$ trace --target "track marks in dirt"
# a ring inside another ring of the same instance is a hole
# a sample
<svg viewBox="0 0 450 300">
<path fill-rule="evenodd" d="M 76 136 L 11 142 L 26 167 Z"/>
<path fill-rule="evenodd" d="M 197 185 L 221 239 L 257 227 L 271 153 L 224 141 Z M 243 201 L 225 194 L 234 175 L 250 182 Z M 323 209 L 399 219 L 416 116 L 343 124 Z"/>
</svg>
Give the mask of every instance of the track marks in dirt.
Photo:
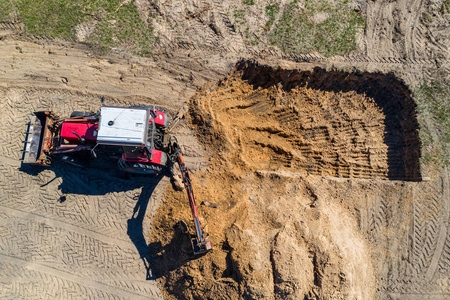
<svg viewBox="0 0 450 300">
<path fill-rule="evenodd" d="M 444 176 L 443 185 L 443 193 L 442 195 L 444 204 L 443 207 L 443 215 L 440 234 L 442 238 L 442 233 L 446 232 L 445 244 L 441 244 L 442 239 L 439 239 L 438 241 L 437 250 L 434 256 L 430 267 L 427 274 L 427 278 L 434 276 L 434 271 L 439 270 L 440 273 L 449 274 L 450 272 L 450 171 L 447 169 Z M 436 268 L 436 261 L 437 263 L 437 269 Z"/>
<path fill-rule="evenodd" d="M 378 280 L 378 292 L 377 299 L 397 298 L 402 299 L 414 299 L 419 295 L 426 298 L 431 296 L 437 299 L 447 299 L 449 294 L 448 283 L 448 256 L 445 243 L 448 243 L 448 214 L 446 208 L 448 201 L 445 190 L 446 183 L 437 178 L 428 182 L 409 182 L 378 180 L 347 180 L 329 177 L 315 180 L 320 184 L 315 185 L 315 190 L 325 193 L 327 199 L 333 199 L 333 203 L 341 203 L 350 208 L 358 220 L 361 231 L 369 242 Z"/>
<path fill-rule="evenodd" d="M 220 1 L 212 0 L 214 1 L 198 1 L 190 3 L 177 4 L 165 3 L 157 1 L 148 9 L 149 15 L 158 16 L 162 22 L 153 22 L 156 32 L 155 52 L 180 51 L 207 51 L 211 53 L 217 52 L 228 53 L 238 53 L 243 51 L 247 48 L 241 33 L 237 32 L 235 23 L 230 18 L 229 13 L 231 4 Z"/>
<path fill-rule="evenodd" d="M 448 189 L 448 175 L 443 174 L 443 180 L 437 179 L 427 182 L 400 184 L 378 181 L 375 186 L 363 182 L 356 184 L 353 188 L 361 191 L 361 197 L 368 199 L 367 214 L 361 214 L 361 228 L 372 244 L 380 265 L 378 272 L 380 280 L 379 286 L 380 290 L 379 295 L 380 299 L 400 294 L 407 299 L 411 294 L 424 295 L 433 295 L 438 299 L 446 299 L 449 293 L 448 286 L 448 233 L 449 228 L 448 219 L 448 199 L 446 189 Z M 361 189 L 360 185 L 364 186 L 365 184 L 369 185 Z M 386 256 L 380 254 L 387 252 Z"/>
<path fill-rule="evenodd" d="M 449 59 L 448 52 L 448 12 L 444 9 L 445 4 L 440 1 L 431 1 L 427 0 L 415 1 L 407 0 L 394 3 L 387 1 L 367 2 L 366 19 L 367 53 L 368 57 L 394 57 L 402 59 L 421 60 L 439 60 L 444 61 Z"/>
<path fill-rule="evenodd" d="M 51 266 L 37 262 L 29 262 L 10 256 L 0 254 L 1 261 L 0 270 L 5 270 L 4 277 L 2 281 L 3 285 L 0 294 L 4 293 L 7 296 L 11 296 L 30 299 L 57 299 L 62 297 L 65 299 L 93 298 L 98 299 L 148 299 L 148 297 L 155 298 L 155 293 L 150 290 L 132 290 L 130 287 L 134 288 L 140 285 L 135 283 L 128 283 L 128 289 L 114 286 L 113 282 L 102 282 L 100 278 L 81 276 L 70 272 L 58 270 Z M 11 278 L 22 279 L 22 283 L 10 282 Z"/>
<path fill-rule="evenodd" d="M 441 212 L 442 205 L 439 192 L 433 189 L 428 189 L 421 192 L 427 192 L 427 202 L 421 201 L 418 198 L 413 204 L 413 226 L 412 249 L 413 259 L 410 267 L 414 270 L 411 274 L 420 274 L 427 270 L 430 265 L 433 254 L 435 252 L 440 230 L 439 222 L 442 217 Z"/>
<path fill-rule="evenodd" d="M 154 22 L 153 26 L 155 27 L 158 37 L 155 44 L 156 52 L 159 50 L 166 51 L 170 49 L 171 51 L 178 50 L 190 50 L 205 49 L 211 51 L 224 45 L 221 39 L 221 34 L 218 30 L 213 14 L 210 10 L 210 4 L 206 1 L 197 1 L 190 3 L 163 3 L 155 2 L 149 9 L 149 15 L 158 16 L 162 22 Z M 149 19 L 150 22 L 157 19 Z M 170 12 L 167 16 L 166 12 Z"/>
<path fill-rule="evenodd" d="M 20 166 L 20 160 L 26 126 L 32 111 L 52 110 L 61 116 L 68 116 L 73 110 L 96 111 L 100 106 L 99 96 L 70 91 L 34 88 L 2 89 L 0 103 L 2 111 L 0 128 L 3 132 L 0 149 L 0 212 L 0 273 L 7 275 L 1 279 L 3 285 L 0 294 L 32 299 L 53 298 L 79 298 L 116 299 L 161 298 L 155 281 L 145 281 L 147 270 L 141 259 L 143 254 L 137 244 L 145 243 L 144 233 L 151 228 L 143 210 L 137 223 L 142 222 L 141 227 L 130 227 L 129 220 L 134 218 L 134 210 L 149 208 L 150 213 L 162 200 L 162 191 L 155 188 L 159 181 L 134 182 L 116 178 L 104 170 L 84 170 L 66 166 L 56 166 L 52 169 L 46 169 Z M 146 103 L 141 99 L 122 100 L 106 97 L 107 104 L 121 106 Z M 153 191 L 146 194 L 148 203 L 145 208 L 135 206 L 144 189 Z"/>
<path fill-rule="evenodd" d="M 62 182 L 59 178 L 50 182 L 52 175 L 40 173 L 37 177 L 18 171 L 16 166 L 10 166 L 7 161 L 0 165 L 0 177 L 3 188 L 0 195 L 2 215 L 0 217 L 0 255 L 13 257 L 28 262 L 36 262 L 48 267 L 50 277 L 42 275 L 36 277 L 42 279 L 35 283 L 37 287 L 51 283 L 53 274 L 61 283 L 55 285 L 55 290 L 48 291 L 49 295 L 65 293 L 59 289 L 69 288 L 63 282 L 72 278 L 94 278 L 98 279 L 100 293 L 109 293 L 105 286 L 112 286 L 112 295 L 127 295 L 125 298 L 133 298 L 134 292 L 141 296 L 158 296 L 158 289 L 155 282 L 144 282 L 145 272 L 139 259 L 140 255 L 128 236 L 127 221 L 132 215 L 136 200 L 135 194 L 140 195 L 139 188 L 135 187 L 128 191 L 119 191 L 100 196 L 66 194 L 67 199 L 62 203 L 58 201 L 62 194 L 57 188 Z M 26 297 L 26 286 L 18 283 L 18 278 L 25 281 L 25 277 L 10 277 L 5 283 L 16 287 L 17 296 Z M 87 286 L 83 288 L 92 296 L 97 293 Z M 90 186 L 90 180 L 84 176 L 86 183 Z M 11 269 L 5 268 L 2 272 L 9 273 Z M 83 175 L 73 170 L 75 176 Z M 100 179 L 99 184 L 108 182 Z M 61 174 L 64 180 L 71 180 Z M 86 284 L 83 280 L 77 284 Z M 43 268 L 36 268 L 38 272 Z M 43 172 L 52 173 L 48 170 Z"/>
<path fill-rule="evenodd" d="M 256 169 L 290 169 L 308 174 L 352 178 L 380 178 L 418 180 L 418 159 L 419 143 L 417 133 L 410 135 L 418 129 L 414 114 L 414 105 L 411 99 L 401 99 L 405 92 L 401 90 L 392 92 L 397 99 L 388 102 L 383 97 L 385 87 L 381 87 L 379 82 L 385 80 L 377 75 L 368 75 L 369 79 L 349 74 L 329 74 L 321 71 L 303 72 L 275 70 L 249 62 L 241 62 L 237 69 L 229 78 L 222 81 L 210 92 L 199 93 L 193 102 L 194 106 L 192 110 L 193 118 L 199 125 L 216 126 L 217 134 L 224 133 L 226 140 L 224 146 L 234 151 L 230 156 Z M 407 115 L 412 118 L 411 123 L 404 124 L 402 120 Z M 412 108 L 401 109 L 403 105 L 412 105 Z M 365 89 L 361 90 L 358 85 L 365 85 Z M 211 130 L 206 127 L 202 130 Z"/>
</svg>

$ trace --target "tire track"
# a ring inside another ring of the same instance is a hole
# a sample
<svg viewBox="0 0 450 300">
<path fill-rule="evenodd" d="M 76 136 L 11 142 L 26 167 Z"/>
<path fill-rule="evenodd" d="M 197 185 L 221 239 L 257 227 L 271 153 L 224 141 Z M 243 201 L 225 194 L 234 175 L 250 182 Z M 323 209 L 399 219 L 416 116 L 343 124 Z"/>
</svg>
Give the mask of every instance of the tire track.
<svg viewBox="0 0 450 300">
<path fill-rule="evenodd" d="M 8 182 L 11 189 L 5 188 L 2 192 L 0 209 L 8 219 L 0 219 L 0 247 L 2 253 L 18 254 L 27 261 L 43 261 L 51 264 L 62 272 L 76 271 L 80 276 L 94 277 L 115 283 L 127 278 L 143 278 L 145 273 L 139 260 L 139 253 L 130 240 L 126 240 L 126 221 L 131 215 L 135 201 L 133 194 L 128 197 L 129 201 L 123 201 L 123 197 L 114 197 L 116 203 L 125 203 L 125 206 L 116 206 L 113 210 L 110 202 L 99 208 L 102 212 L 91 218 L 100 220 L 95 222 L 90 221 L 90 217 L 84 217 L 90 205 L 82 205 L 79 211 L 72 209 L 79 207 L 79 203 L 88 203 L 79 200 L 92 198 L 87 196 L 72 202 L 76 206 L 58 207 L 56 200 L 52 197 L 48 198 L 46 193 L 36 197 L 36 191 L 31 188 L 39 182 L 35 177 L 22 176 L 12 167 L 0 166 L 0 178 L 2 183 Z M 134 287 L 139 291 L 144 291 L 149 288 L 138 284 Z M 103 222 L 109 215 L 116 216 L 112 222 Z M 116 213 L 128 207 L 127 213 Z M 95 257 L 88 253 L 96 253 Z M 26 178 L 33 179 L 30 183 Z M 48 200 L 52 204 L 48 207 Z M 22 220 L 17 223 L 16 218 Z M 135 286 L 130 282 L 128 286 Z M 155 286 L 152 291 L 158 290 Z M 116 271 L 110 275 L 111 270 Z M 121 224 L 119 229 L 116 224 Z M 33 213 L 29 211 L 39 211 Z"/>
<path fill-rule="evenodd" d="M 411 4 L 411 11 L 417 12 L 413 15 L 410 14 L 405 26 L 406 30 L 405 41 L 405 46 L 406 54 L 410 57 L 416 58 L 417 54 L 415 49 L 417 45 L 421 45 L 423 49 L 423 46 L 421 32 L 417 27 L 418 25 L 421 26 L 419 19 L 421 15 L 421 8 L 423 4 L 423 0 L 418 1 L 413 1 Z"/>
<path fill-rule="evenodd" d="M 411 219 L 410 233 L 405 235 L 409 238 L 403 241 L 403 247 L 408 247 L 407 254 L 399 254 L 399 259 L 400 265 L 391 268 L 387 276 L 387 282 L 381 286 L 384 293 L 391 296 L 396 295 L 406 295 L 410 294 L 425 295 L 434 295 L 445 298 L 446 293 L 450 291 L 443 285 L 438 283 L 443 279 L 436 278 L 437 270 L 440 270 L 440 260 L 446 260 L 446 247 L 445 243 L 448 236 L 448 206 L 445 189 L 447 178 L 443 181 L 423 182 L 416 184 L 413 188 L 413 213 Z M 392 215 L 385 224 L 388 225 L 391 218 L 395 218 L 395 214 Z M 381 239 L 375 239 L 373 243 L 380 243 Z M 402 199 L 398 199 L 400 204 Z"/>
<path fill-rule="evenodd" d="M 73 192 L 78 190 L 71 189 L 66 187 L 62 191 L 58 189 L 55 191 L 53 186 L 49 187 L 35 187 L 43 184 L 36 181 L 35 177 L 23 175 L 12 167 L 6 167 L 0 164 L 0 175 L 6 180 L 1 180 L 5 186 L 0 193 L 3 195 L 0 199 L 0 204 L 15 209 L 21 210 L 40 215 L 47 216 L 61 220 L 68 220 L 77 226 L 93 228 L 94 231 L 99 231 L 106 234 L 119 235 L 126 233 L 126 221 L 130 216 L 124 215 L 124 209 L 131 206 L 135 203 L 134 194 L 139 190 L 133 189 L 126 193 L 114 194 L 109 194 L 104 197 L 79 195 L 74 196 L 66 195 L 70 198 L 73 197 L 73 201 L 66 201 L 67 205 L 61 205 L 58 201 L 59 198 L 69 191 Z M 99 203 L 98 208 L 95 215 L 89 216 L 89 203 Z M 88 185 L 88 191 L 92 186 Z M 131 215 L 131 209 L 127 212 Z M 80 190 L 81 193 L 86 190 Z M 53 197 L 51 193 L 55 194 Z"/>
<path fill-rule="evenodd" d="M 19 33 L 23 31 L 23 24 L 19 23 L 21 22 L 11 21 L 2 21 L 4 22 L 0 22 L 0 37 L 5 36 L 11 35 Z"/>
<path fill-rule="evenodd" d="M 247 48 L 245 43 L 242 37 L 236 30 L 235 25 L 230 19 L 227 12 L 223 6 L 223 1 L 213 0 L 215 10 L 217 14 L 215 19 L 219 21 L 220 27 L 222 30 L 222 34 L 224 38 L 223 44 L 224 48 L 235 53 L 243 50 Z"/>
<path fill-rule="evenodd" d="M 443 219 L 446 212 L 442 210 L 445 204 L 442 198 L 442 191 L 440 187 L 436 187 L 432 184 L 422 190 L 426 192 L 425 196 L 418 197 L 414 202 L 414 214 L 413 225 L 414 223 L 413 255 L 412 266 L 416 274 L 421 274 L 421 276 L 427 274 L 426 278 L 432 276 L 430 272 L 433 272 L 432 259 L 438 245 L 442 230 L 445 237 L 446 233 L 446 228 L 442 227 Z M 426 203 L 422 203 L 423 199 L 426 199 Z"/>
<path fill-rule="evenodd" d="M 448 199 L 448 171 L 445 171 L 444 181 L 421 182 L 411 184 L 409 188 L 404 189 L 394 185 L 392 191 L 386 183 L 382 183 L 378 189 L 379 195 L 373 195 L 374 199 L 361 221 L 361 227 L 370 241 L 380 253 L 387 253 L 382 264 L 386 266 L 380 270 L 379 292 L 377 299 L 396 297 L 409 300 L 408 295 L 434 296 L 438 299 L 446 299 L 450 291 L 448 284 L 448 275 L 450 256 L 450 235 L 448 229 Z M 411 206 L 407 199 L 412 199 L 411 216 L 404 210 Z"/>
<path fill-rule="evenodd" d="M 380 233 L 384 232 L 383 227 L 386 227 L 389 221 L 388 218 L 389 207 L 390 205 L 388 201 L 381 196 L 379 193 L 376 199 L 374 204 L 373 204 L 371 209 L 369 209 L 367 218 L 368 222 L 367 234 L 370 242 L 375 243 L 380 240 Z"/>
<path fill-rule="evenodd" d="M 442 195 L 444 202 L 443 210 L 444 208 L 443 218 L 441 224 L 441 229 L 439 233 L 439 238 L 437 247 L 431 263 L 426 275 L 426 278 L 430 280 L 435 274 L 437 270 L 445 274 L 449 274 L 450 268 L 450 232 L 449 228 L 450 212 L 450 186 L 449 171 L 447 168 L 445 171 L 443 183 L 443 193 Z"/>
<path fill-rule="evenodd" d="M 349 55 L 341 56 L 325 57 L 319 54 L 315 53 L 313 54 L 283 55 L 281 58 L 291 60 L 297 62 L 317 62 L 330 63 L 334 62 L 345 63 L 363 64 L 370 63 L 374 64 L 393 65 L 393 66 L 400 65 L 420 65 L 429 66 L 434 68 L 438 64 L 440 65 L 450 62 L 446 59 L 429 59 L 409 58 L 385 57 L 370 57 L 362 55 Z"/>
<path fill-rule="evenodd" d="M 92 297 L 93 291 L 97 294 L 96 299 L 102 298 L 137 299 L 157 299 L 161 296 L 154 292 L 149 295 L 118 288 L 111 285 L 100 282 L 92 278 L 88 278 L 71 273 L 59 270 L 40 263 L 25 261 L 12 256 L 0 254 L 0 261 L 7 261 L 12 266 L 16 265 L 16 271 L 13 278 L 17 277 L 40 284 L 50 282 L 57 282 L 52 286 L 57 290 L 62 292 L 66 291 L 68 298 L 74 298 L 70 296 L 70 289 L 66 286 L 73 282 L 75 285 L 88 290 L 85 296 Z M 16 287 L 18 291 L 10 293 L 13 294 L 24 294 L 20 290 L 24 288 L 23 283 L 19 283 Z M 53 290 L 52 294 L 55 298 L 59 294 Z M 31 291 L 30 297 L 37 291 Z"/>
<path fill-rule="evenodd" d="M 30 299 L 55 298 L 74 299 L 136 299 L 143 298 L 160 299 L 159 290 L 154 281 L 142 281 L 146 273 L 137 248 L 129 237 L 127 220 L 132 216 L 134 207 L 143 185 L 139 183 L 121 180 L 94 170 L 70 170 L 59 165 L 51 169 L 28 168 L 20 169 L 19 161 L 24 131 L 16 129 L 18 124 L 26 124 L 30 112 L 41 110 L 52 110 L 62 115 L 67 115 L 74 110 L 96 110 L 100 104 L 97 95 L 62 90 L 35 88 L 13 88 L 1 90 L 0 106 L 4 113 L 0 118 L 0 128 L 3 132 L 0 149 L 0 231 L 0 273 L 9 274 L 5 279 L 0 275 L 3 286 L 0 290 L 0 295 L 4 295 Z M 154 210 L 163 196 L 158 189 L 149 200 L 149 209 Z M 120 106 L 133 104 L 132 99 L 108 99 L 110 105 Z M 16 273 L 17 265 L 5 265 L 5 261 L 11 261 L 11 255 L 20 266 L 26 266 Z M 64 195 L 65 202 L 59 202 Z"/>
<path fill-rule="evenodd" d="M 123 249 L 135 250 L 134 245 L 129 241 L 120 239 L 118 236 L 112 235 L 105 235 L 104 233 L 100 233 L 91 229 L 87 229 L 67 222 L 62 220 L 52 219 L 47 216 L 42 215 L 23 211 L 5 206 L 0 204 L 1 211 L 11 217 L 19 218 L 25 220 L 31 220 L 38 223 L 42 224 L 46 224 L 47 226 L 58 227 L 68 232 L 77 233 L 77 234 L 89 236 L 105 243 L 112 244 L 119 246 Z"/>
</svg>

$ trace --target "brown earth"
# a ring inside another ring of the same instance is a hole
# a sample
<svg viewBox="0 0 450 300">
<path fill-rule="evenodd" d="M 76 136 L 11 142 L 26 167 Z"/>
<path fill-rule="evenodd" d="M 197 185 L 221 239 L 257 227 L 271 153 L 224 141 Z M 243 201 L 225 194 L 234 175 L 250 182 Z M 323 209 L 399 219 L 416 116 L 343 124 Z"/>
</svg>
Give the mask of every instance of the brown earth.
<svg viewBox="0 0 450 300">
<path fill-rule="evenodd" d="M 188 238 L 175 227 L 178 220 L 191 224 L 188 205 L 183 192 L 166 191 L 166 202 L 155 217 L 151 240 L 162 242 L 155 249 L 155 274 L 168 292 L 168 298 L 188 299 L 372 299 L 384 284 L 381 280 L 391 272 L 403 272 L 385 264 L 387 258 L 378 254 L 393 243 L 399 250 L 406 247 L 412 202 L 424 200 L 422 192 L 411 193 L 412 189 L 422 189 L 415 181 L 420 181 L 418 128 L 413 101 L 405 85 L 390 75 L 329 72 L 319 68 L 301 71 L 276 69 L 253 62 L 241 61 L 228 78 L 207 85 L 191 99 L 190 119 L 201 142 L 210 147 L 210 166 L 204 172 L 196 173 L 194 181 L 198 202 L 205 200 L 218 204 L 218 209 L 202 206 L 199 211 L 206 221 L 215 249 L 203 257 L 191 260 Z M 438 289 L 445 289 L 446 284 L 438 281 Z M 388 212 L 392 204 L 400 211 Z M 180 255 L 180 244 L 187 246 Z"/>
<path fill-rule="evenodd" d="M 357 49 L 348 56 L 325 57 L 316 52 L 285 56 L 263 36 L 260 45 L 250 45 L 233 11 L 247 9 L 249 32 L 257 32 L 268 20 L 264 8 L 273 1 L 256 1 L 250 6 L 234 1 L 204 1 L 135 1 L 143 19 L 155 27 L 155 55 L 149 59 L 118 51 L 102 56 L 86 45 L 26 35 L 21 23 L 0 23 L 0 127 L 2 131 L 0 151 L 0 297 L 33 299 L 109 298 L 118 299 L 161 298 L 160 286 L 166 299 L 446 299 L 450 297 L 449 171 L 439 165 L 420 165 L 421 148 L 418 133 L 425 125 L 440 134 L 431 117 L 423 115 L 418 126 L 414 90 L 427 81 L 449 82 L 450 77 L 448 13 L 440 0 L 353 1 L 366 20 L 366 29 L 360 36 Z M 63 165 L 39 171 L 21 168 L 19 160 L 28 113 L 46 108 L 64 115 L 74 110 L 97 110 L 101 95 L 109 105 L 155 104 L 174 116 L 184 102 L 189 102 L 189 114 L 175 130 L 192 174 L 201 221 L 212 240 L 214 252 L 192 259 L 189 239 L 175 227 L 180 220 L 191 226 L 190 212 L 184 191 L 174 191 L 166 178 L 135 182 L 113 177 L 103 170 L 66 169 Z M 204 200 L 218 204 L 217 209 L 200 205 Z M 235 67 L 240 58 L 258 58 L 261 63 L 243 60 Z"/>
<path fill-rule="evenodd" d="M 414 103 L 406 86 L 394 77 L 378 74 L 368 74 L 359 75 L 336 71 L 331 72 L 318 68 L 308 71 L 273 70 L 272 68 L 242 61 L 237 67 L 235 73 L 224 81 L 218 83 L 216 90 L 205 93 L 206 100 L 195 102 L 193 110 L 204 111 L 202 118 L 193 121 L 213 125 L 216 121 L 222 128 L 233 128 L 234 131 L 219 132 L 219 138 L 223 135 L 232 148 L 230 160 L 237 164 L 242 161 L 247 167 L 272 170 L 283 169 L 306 174 L 352 178 L 370 178 L 412 180 L 419 180 L 419 158 L 420 144 Z"/>
</svg>

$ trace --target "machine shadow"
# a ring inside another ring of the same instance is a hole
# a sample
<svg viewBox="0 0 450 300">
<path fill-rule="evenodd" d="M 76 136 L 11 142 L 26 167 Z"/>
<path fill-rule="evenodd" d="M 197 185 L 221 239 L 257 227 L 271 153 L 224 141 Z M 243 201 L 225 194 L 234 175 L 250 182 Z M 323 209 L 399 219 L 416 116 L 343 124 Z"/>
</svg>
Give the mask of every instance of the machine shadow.
<svg viewBox="0 0 450 300">
<path fill-rule="evenodd" d="M 147 244 L 144 234 L 143 224 L 149 201 L 158 181 L 156 184 L 148 185 L 142 187 L 142 191 L 138 198 L 132 214 L 130 218 L 127 222 L 127 233 L 130 239 L 133 243 L 136 248 L 143 263 L 146 269 L 146 279 L 148 280 L 155 279 L 152 273 L 151 268 L 153 264 L 150 258 L 150 254 L 152 247 Z"/>
<path fill-rule="evenodd" d="M 265 65 L 252 61 L 240 60 L 235 69 L 241 73 L 242 79 L 247 81 L 257 89 L 258 87 L 267 88 L 274 85 L 281 85 L 287 91 L 298 86 L 307 86 L 308 88 L 338 93 L 353 91 L 367 96 L 374 100 L 385 116 L 384 125 L 385 125 L 384 142 L 387 146 L 388 179 L 395 180 L 418 181 L 422 180 L 420 170 L 421 143 L 419 136 L 419 127 L 417 119 L 417 108 L 411 92 L 403 81 L 393 74 L 361 72 L 347 72 L 336 70 L 329 71 L 316 66 L 312 71 L 292 70 L 286 70 Z"/>
<path fill-rule="evenodd" d="M 143 187 L 151 186 L 155 187 L 165 174 L 164 172 L 156 177 L 152 177 L 139 175 L 131 175 L 121 172 L 115 168 L 115 165 L 109 168 L 98 168 L 78 167 L 57 161 L 50 167 L 46 167 L 22 164 L 19 170 L 33 176 L 37 176 L 42 172 L 46 170 L 50 170 L 54 173 L 54 177 L 45 181 L 40 185 L 43 187 L 50 184 L 57 179 L 60 178 L 62 181 L 58 187 L 62 194 L 98 195 L 103 195 L 116 192 L 124 192 Z"/>
<path fill-rule="evenodd" d="M 154 279 L 166 276 L 171 272 L 186 264 L 186 263 L 205 254 L 193 257 L 189 236 L 174 226 L 175 233 L 169 243 L 164 246 L 160 241 L 148 244 L 149 253 L 149 257 L 151 264 Z"/>
<path fill-rule="evenodd" d="M 135 197 L 136 203 L 127 221 L 127 234 L 139 253 L 139 256 L 146 269 L 146 280 L 153 280 L 157 278 L 154 274 L 166 274 L 166 267 L 167 261 L 175 261 L 170 266 L 182 265 L 185 254 L 179 252 L 180 244 L 178 240 L 180 237 L 176 236 L 174 241 L 166 247 L 161 247 L 160 243 L 147 244 L 144 232 L 144 220 L 150 200 L 156 188 L 166 174 L 164 172 L 156 177 L 152 177 L 139 175 L 130 175 L 122 174 L 112 169 L 97 170 L 55 164 L 51 169 L 56 176 L 41 184 L 41 188 L 55 181 L 56 179 L 61 178 L 62 182 L 58 187 L 63 195 L 55 201 L 65 202 L 67 194 L 90 195 L 104 195 L 110 193 L 124 192 L 136 189 L 141 187 L 141 193 Z M 27 165 L 23 164 L 19 170 L 30 175 L 36 176 L 48 168 L 40 166 Z M 188 238 L 182 242 L 186 245 L 190 246 L 190 242 Z M 158 254 L 164 253 L 170 256 L 161 258 Z"/>
</svg>

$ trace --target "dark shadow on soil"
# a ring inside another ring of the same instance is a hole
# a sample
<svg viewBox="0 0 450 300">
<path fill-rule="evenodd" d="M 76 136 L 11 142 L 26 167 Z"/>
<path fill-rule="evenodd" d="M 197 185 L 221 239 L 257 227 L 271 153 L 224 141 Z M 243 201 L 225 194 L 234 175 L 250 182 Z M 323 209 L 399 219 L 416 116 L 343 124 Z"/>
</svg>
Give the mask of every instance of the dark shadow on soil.
<svg viewBox="0 0 450 300">
<path fill-rule="evenodd" d="M 143 223 L 149 201 L 150 198 L 156 186 L 157 181 L 155 185 L 147 185 L 143 187 L 141 193 L 138 198 L 131 217 L 128 221 L 127 232 L 128 236 L 135 246 L 139 253 L 140 258 L 141 258 L 146 269 L 146 279 L 148 280 L 155 279 L 151 271 L 151 263 L 149 254 L 152 248 L 149 244 L 148 246 L 144 236 Z"/>
<path fill-rule="evenodd" d="M 340 71 L 330 71 L 317 67 L 313 71 L 287 70 L 259 64 L 258 62 L 241 60 L 236 67 L 236 71 L 240 72 L 243 80 L 247 81 L 255 87 L 267 88 L 271 86 L 281 84 L 287 91 L 298 86 L 303 86 L 324 91 L 341 92 L 354 91 L 374 99 L 385 115 L 385 130 L 384 141 L 388 148 L 388 178 L 392 180 L 421 181 L 419 158 L 421 154 L 421 144 L 419 136 L 416 105 L 411 93 L 403 81 L 392 74 L 357 72 L 351 73 Z"/>
<path fill-rule="evenodd" d="M 104 195 L 108 193 L 129 191 L 137 188 L 149 186 L 155 187 L 165 173 L 163 172 L 157 177 L 153 177 L 141 175 L 130 175 L 119 171 L 116 166 L 116 163 L 103 162 L 101 169 L 96 165 L 91 167 L 87 163 L 85 167 L 74 166 L 66 163 L 56 158 L 50 167 L 46 167 L 23 164 L 19 170 L 33 176 L 37 176 L 44 170 L 49 169 L 54 172 L 55 176 L 40 186 L 43 187 L 49 184 L 58 178 L 62 178 L 62 182 L 59 186 L 59 190 L 64 194 L 100 195 Z"/>
<path fill-rule="evenodd" d="M 172 239 L 167 245 L 162 246 L 161 242 L 147 244 L 144 234 L 143 224 L 149 202 L 155 189 L 162 179 L 167 174 L 163 172 L 156 177 L 152 177 L 141 175 L 129 175 L 123 174 L 114 169 L 115 165 L 112 165 L 110 169 L 106 167 L 102 169 L 73 167 L 62 162 L 55 161 L 51 168 L 56 176 L 41 184 L 41 188 L 61 177 L 62 181 L 59 188 L 63 195 L 59 197 L 55 194 L 55 201 L 66 202 L 66 194 L 95 195 L 104 195 L 108 193 L 121 192 L 141 188 L 141 193 L 135 197 L 136 203 L 132 213 L 127 223 L 127 233 L 130 239 L 138 251 L 141 259 L 147 271 L 146 276 L 146 280 L 154 280 L 162 276 L 167 276 L 172 271 L 177 269 L 192 259 L 199 258 L 193 256 L 189 235 L 181 231 L 178 225 L 173 226 L 174 234 Z M 36 176 L 40 173 L 49 168 L 29 165 L 23 164 L 19 170 L 28 174 Z M 171 231 L 169 227 L 166 231 Z"/>
<path fill-rule="evenodd" d="M 63 195 L 59 197 L 55 194 L 55 201 L 66 202 L 66 194 L 93 195 L 104 195 L 108 193 L 122 192 L 141 188 L 141 193 L 135 197 L 136 203 L 130 218 L 127 222 L 127 234 L 135 246 L 147 270 L 146 279 L 148 280 L 157 278 L 153 274 L 155 269 L 157 273 L 162 273 L 163 267 L 158 266 L 158 260 L 151 261 L 151 257 L 156 253 L 170 253 L 171 256 L 162 260 L 184 257 L 180 254 L 179 249 L 181 244 L 176 241 L 165 247 L 171 249 L 171 251 L 165 251 L 155 244 L 148 245 L 145 238 L 143 224 L 149 201 L 155 189 L 165 175 L 164 171 L 163 173 L 155 177 L 140 175 L 128 175 L 120 173 L 113 169 L 97 169 L 81 168 L 55 162 L 51 169 L 56 175 L 40 186 L 43 187 L 49 184 L 58 178 L 63 178 L 59 188 Z M 47 168 L 43 167 L 23 164 L 19 170 L 28 174 L 36 176 Z M 173 249 L 178 248 L 178 254 Z M 190 245 L 188 239 L 186 245 Z"/>
<path fill-rule="evenodd" d="M 163 246 L 161 242 L 157 242 L 149 244 L 149 256 L 151 260 L 152 271 L 155 279 L 167 276 L 173 271 L 178 269 L 191 260 L 201 256 L 193 256 L 192 250 L 189 234 L 183 233 L 175 224 L 174 228 L 175 232 L 169 243 Z"/>
</svg>

